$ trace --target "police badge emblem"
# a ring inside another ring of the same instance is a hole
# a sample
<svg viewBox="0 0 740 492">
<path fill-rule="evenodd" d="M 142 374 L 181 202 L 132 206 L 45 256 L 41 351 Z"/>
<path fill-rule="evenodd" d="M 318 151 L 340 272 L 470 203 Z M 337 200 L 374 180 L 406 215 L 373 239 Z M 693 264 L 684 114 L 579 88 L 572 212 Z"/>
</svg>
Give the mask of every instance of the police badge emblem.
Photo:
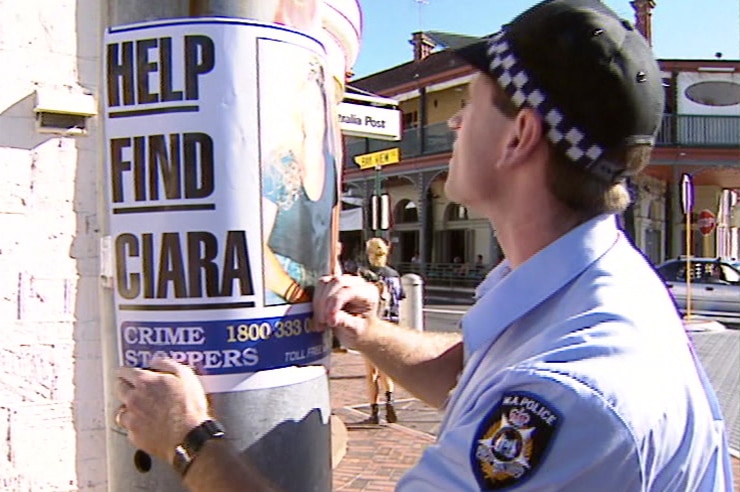
<svg viewBox="0 0 740 492">
<path fill-rule="evenodd" d="M 476 433 L 471 452 L 471 457 L 475 476 L 482 490 L 498 490 L 523 481 L 532 474 L 541 460 L 562 419 L 554 409 L 541 398 L 532 394 L 519 392 L 504 394 L 500 402 L 484 420 Z"/>
</svg>

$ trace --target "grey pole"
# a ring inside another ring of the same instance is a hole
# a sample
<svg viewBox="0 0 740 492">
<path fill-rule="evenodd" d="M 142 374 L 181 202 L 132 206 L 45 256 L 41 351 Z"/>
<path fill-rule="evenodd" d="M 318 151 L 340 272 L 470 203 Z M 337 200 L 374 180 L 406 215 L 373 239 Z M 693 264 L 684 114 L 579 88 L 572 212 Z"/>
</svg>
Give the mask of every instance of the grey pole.
<svg viewBox="0 0 740 492">
<path fill-rule="evenodd" d="M 210 398 L 216 415 L 225 425 L 228 435 L 245 457 L 260 469 L 280 490 L 300 492 L 314 491 L 323 492 L 331 490 L 331 452 L 329 415 L 331 410 L 326 372 L 323 366 L 276 369 L 259 373 L 260 378 L 282 377 L 290 371 L 287 384 L 243 391 L 211 394 Z M 110 242 L 105 240 L 110 233 L 107 189 L 101 176 L 99 180 L 102 237 L 101 307 L 104 371 L 106 386 L 106 428 L 109 490 L 113 492 L 128 492 L 134 490 L 157 491 L 183 491 L 184 487 L 169 463 L 147 461 L 147 456 L 136 452 L 122 431 L 112 421 L 117 405 L 112 390 L 116 369 L 119 364 L 115 321 L 113 313 L 112 269 L 108 254 Z M 184 0 L 108 0 L 104 8 L 103 28 L 145 21 L 185 17 L 218 16 L 259 19 L 264 8 L 277 0 L 214 0 L 210 1 Z M 101 138 L 100 148 L 102 156 L 106 144 Z M 105 98 L 103 88 L 100 99 Z"/>
<path fill-rule="evenodd" d="M 423 281 L 422 277 L 416 274 L 410 273 L 402 276 L 401 281 L 406 297 L 400 303 L 399 324 L 420 331 L 424 331 L 423 302 Z"/>
</svg>

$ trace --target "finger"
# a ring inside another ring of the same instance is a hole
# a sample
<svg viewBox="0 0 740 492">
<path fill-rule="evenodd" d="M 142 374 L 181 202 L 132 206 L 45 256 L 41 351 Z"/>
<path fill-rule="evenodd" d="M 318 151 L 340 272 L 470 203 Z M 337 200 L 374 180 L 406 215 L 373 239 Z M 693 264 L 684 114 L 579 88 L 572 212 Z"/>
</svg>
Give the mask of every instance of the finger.
<svg viewBox="0 0 740 492">
<path fill-rule="evenodd" d="M 333 275 L 326 275 L 319 278 L 319 281 L 317 285 L 327 284 L 337 278 L 337 276 Z"/>
<path fill-rule="evenodd" d="M 318 325 L 317 328 L 326 326 L 326 304 L 338 282 L 338 278 L 335 277 L 326 276 L 321 278 L 319 283 L 317 284 L 313 299 L 314 322 Z"/>
<path fill-rule="evenodd" d="M 164 357 L 154 357 L 150 364 L 150 369 L 160 372 L 172 374 L 179 377 L 186 377 L 193 374 L 193 370 L 188 366 L 178 362 L 173 359 Z"/>
<path fill-rule="evenodd" d="M 375 287 L 359 277 L 351 275 L 343 275 L 338 277 L 323 277 L 317 288 L 317 292 L 314 298 L 314 318 L 319 327 L 333 326 L 336 312 L 340 311 L 348 304 L 357 298 L 362 299 L 367 302 L 366 296 L 372 297 L 377 294 Z"/>
<path fill-rule="evenodd" d="M 129 440 L 133 440 L 134 416 L 130 410 L 124 405 L 122 405 L 117 412 L 114 419 L 117 426 L 127 431 Z"/>
<path fill-rule="evenodd" d="M 364 284 L 358 288 L 353 286 L 343 285 L 340 289 L 335 290 L 331 296 L 327 298 L 325 305 L 325 321 L 331 327 L 337 326 L 339 313 L 346 311 L 352 314 L 359 314 L 373 304 L 372 297 L 377 295 L 377 291 L 373 286 L 369 291 Z M 355 309 L 350 309 L 353 305 Z"/>
<path fill-rule="evenodd" d="M 143 378 L 147 377 L 149 371 L 145 369 L 134 367 L 119 367 L 116 373 L 117 377 L 126 381 L 130 384 L 135 387 L 137 382 Z"/>
<path fill-rule="evenodd" d="M 134 385 L 127 380 L 119 377 L 116 380 L 114 387 L 114 393 L 117 399 L 124 403 L 128 400 L 130 392 L 134 389 Z"/>
<path fill-rule="evenodd" d="M 367 323 L 366 319 L 362 317 L 356 316 L 346 312 L 341 311 L 336 314 L 336 326 L 346 328 L 354 331 L 358 331 L 362 329 L 364 324 Z"/>
</svg>

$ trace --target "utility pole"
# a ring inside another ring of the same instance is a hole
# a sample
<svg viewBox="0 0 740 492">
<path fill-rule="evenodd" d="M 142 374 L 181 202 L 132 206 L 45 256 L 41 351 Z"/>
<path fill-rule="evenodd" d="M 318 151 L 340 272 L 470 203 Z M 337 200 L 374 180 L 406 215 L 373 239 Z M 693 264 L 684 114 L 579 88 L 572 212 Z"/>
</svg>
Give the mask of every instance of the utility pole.
<svg viewBox="0 0 740 492">
<path fill-rule="evenodd" d="M 263 197 L 260 179 L 274 168 L 283 173 L 292 170 L 288 155 L 270 161 L 270 149 L 284 143 L 304 145 L 306 130 L 321 128 L 324 145 L 339 135 L 332 106 L 338 101 L 337 86 L 343 89 L 346 59 L 332 60 L 311 30 L 323 22 L 294 26 L 288 15 L 314 2 L 303 2 L 281 11 L 277 0 L 108 0 L 104 8 L 104 76 L 101 82 L 100 101 L 104 130 L 99 149 L 105 157 L 99 183 L 101 227 L 101 309 L 106 399 L 109 490 L 113 492 L 137 490 L 184 491 L 171 464 L 154 461 L 131 446 L 124 432 L 113 424 L 117 403 L 112 395 L 116 368 L 121 365 L 144 367 L 158 353 L 189 363 L 198 370 L 214 411 L 240 452 L 282 491 L 331 491 L 330 404 L 325 366 L 331 351 L 330 336 L 311 332 L 311 301 L 292 295 L 304 288 L 295 279 L 287 290 L 273 290 L 265 256 L 283 212 L 298 193 L 278 193 L 273 231 L 262 230 Z M 324 103 L 324 115 L 313 107 L 291 119 L 284 116 L 301 104 L 287 103 L 298 89 Z M 334 232 L 328 233 L 315 254 L 333 266 Z M 330 193 L 340 170 L 323 167 Z M 315 160 L 333 161 L 319 145 Z M 280 191 L 289 182 L 279 175 Z M 341 56 L 350 48 L 336 45 Z"/>
<path fill-rule="evenodd" d="M 381 237 L 382 235 L 381 231 L 382 227 L 381 223 L 382 221 L 382 211 L 381 195 L 382 191 L 381 186 L 381 165 L 376 165 L 374 169 L 374 194 L 376 202 L 375 209 L 376 207 L 374 218 L 374 230 L 373 232 L 375 237 Z"/>
</svg>

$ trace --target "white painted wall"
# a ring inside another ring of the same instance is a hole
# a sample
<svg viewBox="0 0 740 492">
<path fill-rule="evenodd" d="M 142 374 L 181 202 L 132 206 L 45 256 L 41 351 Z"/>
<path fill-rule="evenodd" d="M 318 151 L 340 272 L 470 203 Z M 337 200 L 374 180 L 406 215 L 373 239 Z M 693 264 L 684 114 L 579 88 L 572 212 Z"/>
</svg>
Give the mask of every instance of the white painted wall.
<svg viewBox="0 0 740 492">
<path fill-rule="evenodd" d="M 91 131 L 88 136 L 73 138 L 38 133 L 35 129 L 33 107 L 35 89 L 96 93 L 98 84 L 100 4 L 97 0 L 0 0 L 0 64 L 3 68 L 0 89 L 0 332 L 0 491 L 40 491 L 107 490 L 101 350 L 97 292 L 98 286 L 96 169 L 97 165 L 95 118 L 90 121 Z"/>
</svg>

